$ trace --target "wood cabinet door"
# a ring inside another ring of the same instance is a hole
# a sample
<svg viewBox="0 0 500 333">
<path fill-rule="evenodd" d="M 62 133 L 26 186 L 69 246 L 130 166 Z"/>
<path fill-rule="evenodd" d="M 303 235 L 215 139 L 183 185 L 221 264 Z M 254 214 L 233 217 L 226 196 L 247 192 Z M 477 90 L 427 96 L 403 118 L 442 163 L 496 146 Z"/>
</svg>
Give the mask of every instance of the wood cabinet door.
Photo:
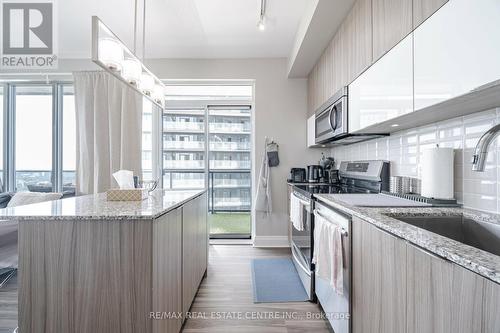
<svg viewBox="0 0 500 333">
<path fill-rule="evenodd" d="M 413 0 L 413 28 L 417 27 L 435 12 L 443 5 L 449 1 L 447 0 Z"/>
<path fill-rule="evenodd" d="M 483 312 L 482 316 L 483 330 L 484 333 L 496 333 L 500 332 L 500 318 L 499 314 L 500 304 L 500 285 L 491 281 L 484 279 L 483 307 Z"/>
<path fill-rule="evenodd" d="M 152 286 L 153 312 L 157 312 L 177 314 L 183 312 L 182 295 L 182 246 L 181 242 L 182 238 L 182 208 L 178 208 L 159 218 L 153 225 L 153 273 Z M 157 333 L 170 332 L 179 332 L 182 325 L 182 318 L 178 316 L 172 316 L 172 318 L 166 318 L 162 320 L 153 320 L 153 332 Z"/>
<path fill-rule="evenodd" d="M 183 264 L 183 311 L 187 312 L 191 306 L 201 281 L 205 273 L 207 266 L 207 244 L 208 240 L 207 235 L 206 202 L 206 193 L 197 198 L 186 203 L 183 207 L 183 228 L 182 232 Z"/>
<path fill-rule="evenodd" d="M 353 218 L 352 224 L 353 240 L 353 309 L 352 320 L 354 333 L 400 333 L 405 331 L 406 315 L 405 309 L 406 305 L 406 242 L 395 237 L 358 218 Z"/>
<path fill-rule="evenodd" d="M 373 42 L 372 29 L 372 0 L 357 0 L 351 10 L 342 24 L 340 32 L 342 35 L 342 46 L 346 55 L 342 58 L 346 69 L 346 80 L 342 85 L 347 85 L 351 82 L 363 71 L 371 65 L 372 61 L 372 46 Z"/>
<path fill-rule="evenodd" d="M 378 59 L 412 31 L 412 0 L 372 0 L 373 32 L 373 62 Z"/>
<path fill-rule="evenodd" d="M 481 332 L 481 311 L 483 282 L 480 276 L 457 265 L 453 264 L 410 244 L 407 251 L 408 255 L 408 270 L 407 274 L 408 280 L 407 329 L 406 333 L 435 332 L 444 333 Z"/>
</svg>

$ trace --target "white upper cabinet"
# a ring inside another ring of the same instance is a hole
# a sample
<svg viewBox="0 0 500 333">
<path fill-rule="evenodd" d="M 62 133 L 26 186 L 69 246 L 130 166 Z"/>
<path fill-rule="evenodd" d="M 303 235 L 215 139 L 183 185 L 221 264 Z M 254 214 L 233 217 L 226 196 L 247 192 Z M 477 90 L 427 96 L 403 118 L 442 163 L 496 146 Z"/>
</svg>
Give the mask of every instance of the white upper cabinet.
<svg viewBox="0 0 500 333">
<path fill-rule="evenodd" d="M 471 91 L 483 85 L 500 79 L 500 0 L 451 0 L 414 31 L 415 107 L 415 111 Z"/>
<path fill-rule="evenodd" d="M 364 129 L 369 126 L 394 118 L 413 111 L 413 82 L 412 49 L 412 35 L 410 34 L 373 65 L 359 77 L 349 85 L 349 131 L 353 132 Z"/>
</svg>

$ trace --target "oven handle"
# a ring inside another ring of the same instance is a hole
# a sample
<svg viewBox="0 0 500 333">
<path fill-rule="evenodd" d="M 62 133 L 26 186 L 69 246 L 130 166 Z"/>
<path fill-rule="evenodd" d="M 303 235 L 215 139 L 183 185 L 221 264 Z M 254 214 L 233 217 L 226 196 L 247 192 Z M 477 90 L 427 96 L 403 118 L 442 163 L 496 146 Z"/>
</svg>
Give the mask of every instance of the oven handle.
<svg viewBox="0 0 500 333">
<path fill-rule="evenodd" d="M 297 247 L 293 242 L 292 245 L 292 255 L 297 263 L 303 270 L 306 274 L 310 275 L 310 270 L 305 267 L 301 259 L 300 259 L 298 254 L 296 254 L 296 251 L 299 251 L 295 248 Z"/>
<path fill-rule="evenodd" d="M 319 216 L 319 217 L 324 219 L 329 222 L 336 225 L 337 224 L 333 222 L 323 215 L 316 209 L 314 211 L 314 215 Z M 343 228 L 341 228 L 341 235 L 347 237 L 348 235 L 348 231 Z"/>
<path fill-rule="evenodd" d="M 310 206 L 310 202 L 304 200 L 298 196 L 293 192 L 292 191 L 293 196 L 299 200 L 304 206 Z"/>
</svg>

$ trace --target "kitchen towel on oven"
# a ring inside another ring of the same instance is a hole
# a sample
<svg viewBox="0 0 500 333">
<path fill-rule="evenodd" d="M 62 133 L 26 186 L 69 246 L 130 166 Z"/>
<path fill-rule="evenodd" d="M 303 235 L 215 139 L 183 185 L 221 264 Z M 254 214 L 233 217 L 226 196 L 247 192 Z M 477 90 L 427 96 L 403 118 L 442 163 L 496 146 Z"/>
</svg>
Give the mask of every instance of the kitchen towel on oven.
<svg viewBox="0 0 500 333">
<path fill-rule="evenodd" d="M 342 242 L 341 227 L 329 222 L 317 214 L 315 214 L 314 241 L 314 249 L 312 262 L 316 265 L 316 274 L 321 278 L 329 282 L 337 294 L 343 295 L 343 259 Z"/>
<path fill-rule="evenodd" d="M 292 224 L 295 229 L 299 231 L 304 231 L 303 207 L 301 200 L 298 198 L 292 193 L 290 193 L 290 217 Z"/>
</svg>

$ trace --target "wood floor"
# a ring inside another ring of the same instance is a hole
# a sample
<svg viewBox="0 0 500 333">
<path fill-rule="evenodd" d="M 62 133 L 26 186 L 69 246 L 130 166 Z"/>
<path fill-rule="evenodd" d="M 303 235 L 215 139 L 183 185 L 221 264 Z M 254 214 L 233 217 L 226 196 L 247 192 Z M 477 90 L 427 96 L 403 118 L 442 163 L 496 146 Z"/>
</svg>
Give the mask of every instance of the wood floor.
<svg viewBox="0 0 500 333">
<path fill-rule="evenodd" d="M 280 303 L 267 303 L 253 304 L 253 298 L 251 270 L 250 266 L 252 258 L 290 257 L 290 249 L 270 249 L 254 248 L 248 245 L 211 245 L 210 250 L 208 276 L 204 279 L 191 308 L 192 317 L 186 321 L 183 329 L 183 333 L 208 333 L 212 332 L 251 333 L 295 333 L 306 332 L 323 333 L 330 332 L 326 321 L 320 318 L 320 309 L 318 305 L 308 302 Z M 17 281 L 14 277 L 4 288 L 0 289 L 0 333 L 12 333 L 17 324 Z M 294 318 L 282 318 L 285 313 Z M 279 318 L 268 318 L 272 315 L 278 314 Z M 235 319 L 237 315 L 244 316 L 241 320 Z M 262 319 L 250 319 L 258 316 Z"/>
<path fill-rule="evenodd" d="M 320 309 L 318 305 L 308 302 L 278 303 L 267 303 L 253 304 L 253 298 L 251 270 L 250 266 L 252 258 L 290 257 L 290 249 L 272 249 L 254 248 L 250 246 L 222 245 L 211 245 L 210 252 L 208 276 L 204 279 L 192 306 L 191 311 L 193 318 L 188 319 L 185 323 L 183 333 L 231 332 L 238 333 L 269 333 L 330 332 L 326 321 L 320 317 Z M 222 314 L 229 313 L 234 313 L 233 318 L 241 314 L 244 319 L 218 319 L 217 315 L 211 316 L 213 312 Z M 281 316 L 276 319 L 245 319 L 254 316 L 264 316 L 270 313 L 277 313 Z M 283 318 L 282 313 L 293 314 L 293 318 Z M 318 319 L 307 319 L 312 317 Z"/>
</svg>

